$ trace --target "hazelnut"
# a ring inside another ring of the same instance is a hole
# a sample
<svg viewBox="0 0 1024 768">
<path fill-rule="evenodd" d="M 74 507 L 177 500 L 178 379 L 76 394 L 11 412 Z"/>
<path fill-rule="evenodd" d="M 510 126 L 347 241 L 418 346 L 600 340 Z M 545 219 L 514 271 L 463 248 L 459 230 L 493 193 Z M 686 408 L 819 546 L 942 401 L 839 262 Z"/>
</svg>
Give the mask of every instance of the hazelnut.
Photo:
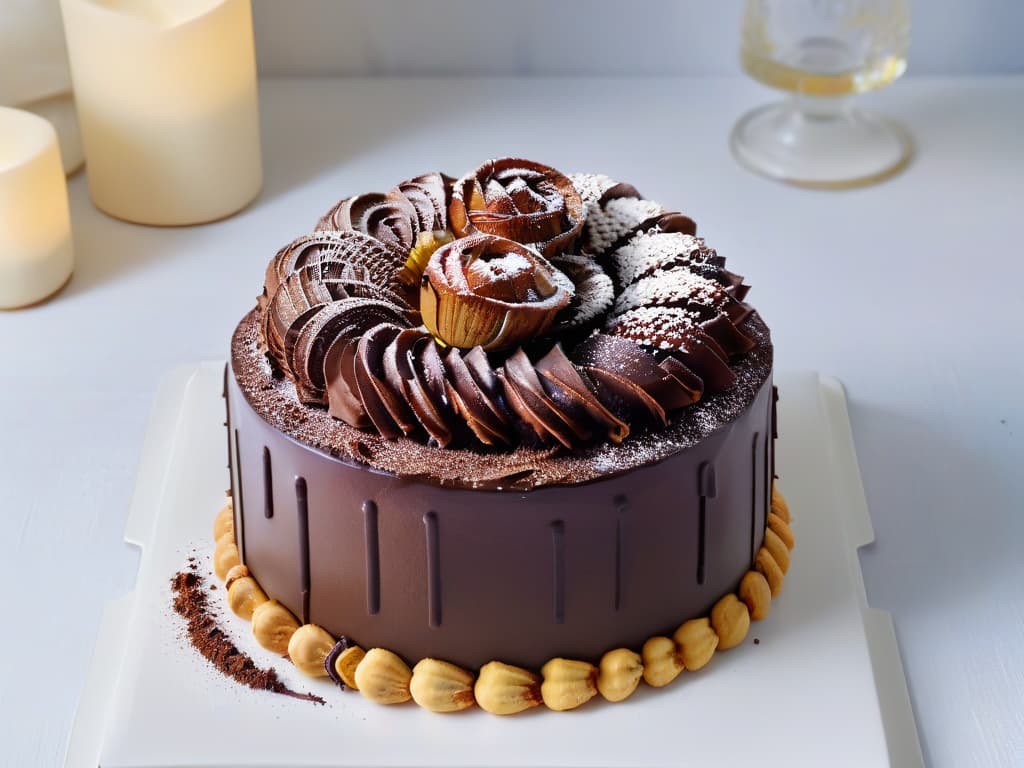
<svg viewBox="0 0 1024 768">
<path fill-rule="evenodd" d="M 771 503 L 771 512 L 775 514 L 787 524 L 791 522 L 789 507 L 785 499 L 773 484 L 772 488 Z"/>
<path fill-rule="evenodd" d="M 636 690 L 643 675 L 644 668 L 642 657 L 630 649 L 620 648 L 605 653 L 600 660 L 597 682 L 597 689 L 605 699 L 612 702 L 622 701 L 629 696 Z"/>
<path fill-rule="evenodd" d="M 770 588 L 772 597 L 777 596 L 782 590 L 784 579 L 784 574 L 779 566 L 766 548 L 762 547 L 758 552 L 756 557 L 754 566 L 756 570 L 764 575 Z"/>
<path fill-rule="evenodd" d="M 385 704 L 395 704 L 411 700 L 410 687 L 412 672 L 403 660 L 391 651 L 379 648 L 373 648 L 367 652 L 355 669 L 355 680 L 357 688 L 364 696 L 375 702 Z"/>
<path fill-rule="evenodd" d="M 228 604 L 232 611 L 241 618 L 251 621 L 255 608 L 259 605 L 266 602 L 268 598 L 255 579 L 250 576 L 243 576 L 238 578 L 229 579 L 227 588 Z"/>
<path fill-rule="evenodd" d="M 727 650 L 740 644 L 745 638 L 749 629 L 750 621 L 750 614 L 747 605 L 734 594 L 730 593 L 721 598 L 712 609 L 710 619 L 712 627 L 718 637 L 718 651 Z"/>
<path fill-rule="evenodd" d="M 305 674 L 311 677 L 322 677 L 328 675 L 324 665 L 327 656 L 335 644 L 334 638 L 324 629 L 314 624 L 306 624 L 294 631 L 288 642 L 287 649 L 288 655 L 295 667 Z"/>
<path fill-rule="evenodd" d="M 486 711 L 493 714 L 502 715 L 514 714 L 539 705 L 543 700 L 541 692 L 541 680 L 535 675 L 527 670 L 492 660 L 481 668 L 474 689 L 474 693 L 477 703 Z"/>
<path fill-rule="evenodd" d="M 213 540 L 217 541 L 228 532 L 234 535 L 234 513 L 232 500 L 229 498 L 226 505 L 219 511 L 215 518 L 213 528 Z"/>
<path fill-rule="evenodd" d="M 772 596 L 769 584 L 763 574 L 757 571 L 748 571 L 741 580 L 738 590 L 738 596 L 748 606 L 751 620 L 762 620 L 769 614 Z"/>
<path fill-rule="evenodd" d="M 292 635 L 299 627 L 299 622 L 291 612 L 276 600 L 271 599 L 255 607 L 252 614 L 252 630 L 255 638 L 263 648 L 276 654 L 283 655 L 287 653 L 289 641 Z"/>
<path fill-rule="evenodd" d="M 795 542 L 793 534 L 789 524 L 776 514 L 769 512 L 767 519 L 768 528 L 774 531 L 784 543 L 787 549 L 792 550 L 794 546 Z"/>
<path fill-rule="evenodd" d="M 469 672 L 453 664 L 436 659 L 426 658 L 419 661 L 412 670 L 412 677 L 409 687 L 413 700 L 420 706 L 430 711 L 439 713 L 459 711 L 471 707 L 475 704 L 474 691 L 474 676 Z"/>
<path fill-rule="evenodd" d="M 593 665 L 582 661 L 556 658 L 547 662 L 541 669 L 543 681 L 541 688 L 542 699 L 547 707 L 556 711 L 563 711 L 576 708 L 587 702 L 597 694 L 597 685 L 598 669 Z"/>
<path fill-rule="evenodd" d="M 684 663 L 679 649 L 671 638 L 658 636 L 649 638 L 644 644 L 641 653 L 644 665 L 643 672 L 643 678 L 650 685 L 656 687 L 662 687 L 672 682 L 684 669 Z"/>
<path fill-rule="evenodd" d="M 237 547 L 233 541 L 223 537 L 217 544 L 214 552 L 213 559 L 214 570 L 217 578 L 223 581 L 227 576 L 228 572 L 235 566 L 240 564 L 240 556 Z"/>
<path fill-rule="evenodd" d="M 789 551 L 780 537 L 771 528 L 765 529 L 764 546 L 769 552 L 781 570 L 783 574 L 787 574 L 790 564 L 790 556 Z"/>
<path fill-rule="evenodd" d="M 674 642 L 680 647 L 682 659 L 685 667 L 688 671 L 695 671 L 700 669 L 710 661 L 719 643 L 719 639 L 711 627 L 710 620 L 706 617 L 686 621 L 677 629 L 673 636 Z"/>
</svg>

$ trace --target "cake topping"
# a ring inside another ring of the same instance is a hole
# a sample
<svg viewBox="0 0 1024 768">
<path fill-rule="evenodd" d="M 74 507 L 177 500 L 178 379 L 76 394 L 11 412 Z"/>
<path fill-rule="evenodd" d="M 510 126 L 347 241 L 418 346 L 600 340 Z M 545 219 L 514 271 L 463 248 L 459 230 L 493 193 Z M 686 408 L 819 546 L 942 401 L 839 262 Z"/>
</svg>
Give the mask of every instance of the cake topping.
<svg viewBox="0 0 1024 768">
<path fill-rule="evenodd" d="M 735 384 L 733 362 L 758 344 L 746 330 L 751 308 L 743 303 L 748 288 L 696 234 L 694 220 L 643 198 L 634 187 L 600 175 L 580 174 L 569 177 L 537 162 L 510 158 L 490 161 L 457 181 L 435 171 L 401 182 L 385 194 L 358 195 L 341 201 L 319 221 L 320 230 L 286 246 L 271 259 L 260 304 L 260 347 L 276 371 L 292 381 L 300 404 L 326 407 L 333 418 L 388 439 L 405 437 L 440 447 L 487 446 L 497 450 L 558 447 L 574 450 L 588 442 L 618 442 L 641 426 L 664 429 L 673 411 L 690 406 L 705 394 L 725 391 Z"/>
<path fill-rule="evenodd" d="M 602 254 L 608 251 L 615 241 L 634 230 L 643 222 L 661 214 L 664 210 L 660 204 L 643 198 L 633 185 L 618 183 L 603 174 L 572 174 L 568 177 L 580 194 L 585 208 L 585 220 L 581 240 L 584 251 L 595 254 Z"/>
<path fill-rule="evenodd" d="M 453 231 L 461 237 L 481 233 L 495 235 L 534 246 L 544 255 L 550 257 L 569 249 L 583 226 L 583 205 L 579 193 L 568 178 L 552 168 L 527 160 L 507 158 L 487 162 L 455 183 L 449 214 Z"/>
<path fill-rule="evenodd" d="M 428 263 L 421 286 L 420 305 L 424 323 L 433 335 L 447 345 L 467 349 L 480 345 L 486 350 L 504 349 L 543 335 L 553 323 L 559 311 L 567 306 L 575 290 L 571 280 L 536 252 L 516 242 L 492 235 L 476 235 L 457 240 L 435 252 Z"/>
<path fill-rule="evenodd" d="M 451 195 L 451 178 L 439 173 L 428 173 L 400 183 L 386 193 L 369 193 L 343 199 L 318 221 L 317 230 L 357 231 L 406 251 L 413 247 L 420 232 L 443 231 L 447 229 L 447 210 Z"/>
</svg>

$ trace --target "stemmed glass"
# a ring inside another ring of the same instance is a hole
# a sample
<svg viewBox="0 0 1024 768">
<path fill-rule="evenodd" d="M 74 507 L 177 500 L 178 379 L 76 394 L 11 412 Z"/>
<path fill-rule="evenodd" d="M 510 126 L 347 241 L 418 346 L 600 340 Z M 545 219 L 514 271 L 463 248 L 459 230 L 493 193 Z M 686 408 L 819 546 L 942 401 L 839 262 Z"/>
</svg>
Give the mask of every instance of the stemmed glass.
<svg viewBox="0 0 1024 768">
<path fill-rule="evenodd" d="M 742 27 L 741 60 L 745 71 L 754 79 L 792 94 L 786 101 L 761 107 L 743 116 L 732 130 L 731 147 L 739 162 L 758 173 L 797 185 L 828 188 L 870 184 L 902 170 L 911 156 L 912 143 L 904 129 L 878 114 L 850 106 L 850 96 L 885 86 L 904 74 L 909 43 L 910 13 L 907 0 L 748 0 Z"/>
</svg>

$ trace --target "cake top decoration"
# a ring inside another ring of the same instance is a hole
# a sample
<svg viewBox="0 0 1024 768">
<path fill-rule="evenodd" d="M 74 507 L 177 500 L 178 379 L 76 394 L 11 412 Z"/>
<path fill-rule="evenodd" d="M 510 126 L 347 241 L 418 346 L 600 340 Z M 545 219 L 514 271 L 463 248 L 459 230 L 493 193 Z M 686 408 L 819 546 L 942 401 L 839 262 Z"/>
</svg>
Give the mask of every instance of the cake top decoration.
<svg viewBox="0 0 1024 768">
<path fill-rule="evenodd" d="M 746 285 L 697 234 L 693 220 L 642 197 L 635 188 L 601 175 L 563 173 L 530 160 L 507 158 L 487 162 L 458 179 L 434 171 L 401 182 L 385 193 L 368 193 L 342 199 L 319 220 L 315 231 L 282 248 L 271 260 L 259 304 L 259 342 L 275 373 L 291 381 L 302 406 L 324 408 L 337 420 L 388 439 L 406 438 L 436 446 L 507 452 L 521 446 L 570 450 L 601 441 L 619 443 L 635 430 L 661 430 L 671 423 L 674 413 L 734 384 L 733 365 L 757 345 L 747 329 Z"/>
</svg>

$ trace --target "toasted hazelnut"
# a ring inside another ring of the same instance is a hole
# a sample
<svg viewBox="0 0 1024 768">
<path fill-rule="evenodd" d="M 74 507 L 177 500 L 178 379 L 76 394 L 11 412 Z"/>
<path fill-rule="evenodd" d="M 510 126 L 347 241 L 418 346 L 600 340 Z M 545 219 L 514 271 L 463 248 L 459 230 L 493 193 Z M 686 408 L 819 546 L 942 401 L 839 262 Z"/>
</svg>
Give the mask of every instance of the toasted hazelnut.
<svg viewBox="0 0 1024 768">
<path fill-rule="evenodd" d="M 764 575 L 769 585 L 772 597 L 777 596 L 782 590 L 784 579 L 784 574 L 767 549 L 763 546 L 757 553 L 754 565 L 755 569 Z"/>
<path fill-rule="evenodd" d="M 788 524 L 791 520 L 788 504 L 783 496 L 773 484 L 772 488 L 771 503 L 771 512 L 775 514 Z"/>
<path fill-rule="evenodd" d="M 358 686 L 355 678 L 355 673 L 358 666 L 362 661 L 366 654 L 365 650 L 358 646 L 353 645 L 341 651 L 335 660 L 334 667 L 336 673 L 345 686 L 354 690 L 358 690 Z"/>
<path fill-rule="evenodd" d="M 718 651 L 728 650 L 740 644 L 745 638 L 749 629 L 750 621 L 750 615 L 748 607 L 734 594 L 730 593 L 721 598 L 712 609 L 710 619 L 711 625 L 718 638 Z"/>
<path fill-rule="evenodd" d="M 269 599 L 255 579 L 250 576 L 245 576 L 229 580 L 227 589 L 228 603 L 232 611 L 242 619 L 251 620 L 256 607 Z"/>
<path fill-rule="evenodd" d="M 327 656 L 335 644 L 334 638 L 325 630 L 318 625 L 307 624 L 298 628 L 290 637 L 287 647 L 288 656 L 297 669 L 311 677 L 323 677 L 327 675 L 324 663 Z"/>
<path fill-rule="evenodd" d="M 794 536 L 790 527 L 782 518 L 773 513 L 769 512 L 767 519 L 768 528 L 776 533 L 783 542 L 788 550 L 792 550 L 795 544 Z"/>
<path fill-rule="evenodd" d="M 556 658 L 547 662 L 541 669 L 542 682 L 541 689 L 542 699 L 547 707 L 556 711 L 563 711 L 576 708 L 587 702 L 597 694 L 597 685 L 598 669 L 593 665 L 583 661 Z"/>
<path fill-rule="evenodd" d="M 276 600 L 271 599 L 255 607 L 252 616 L 252 629 L 254 637 L 261 646 L 267 650 L 280 655 L 287 653 L 289 641 L 292 635 L 299 627 L 299 622 L 291 612 Z"/>
<path fill-rule="evenodd" d="M 611 702 L 616 702 L 624 700 L 636 690 L 643 675 L 644 667 L 642 657 L 632 650 L 625 648 L 620 648 L 606 652 L 600 660 L 597 681 L 597 689 L 605 699 Z"/>
<path fill-rule="evenodd" d="M 412 670 L 412 677 L 409 687 L 413 700 L 420 706 L 430 711 L 442 713 L 460 711 L 475 705 L 474 690 L 474 676 L 469 672 L 453 664 L 436 659 L 426 658 L 419 661 Z"/>
<path fill-rule="evenodd" d="M 747 605 L 751 620 L 763 620 L 769 613 L 772 597 L 769 584 L 766 579 L 760 572 L 751 570 L 747 572 L 742 579 L 738 589 L 738 596 Z"/>
<path fill-rule="evenodd" d="M 381 648 L 373 648 L 367 652 L 355 669 L 355 680 L 357 689 L 367 698 L 378 703 L 387 704 L 396 704 L 410 700 L 411 694 L 409 689 L 412 673 L 407 664 L 398 656 L 392 652 Z"/>
<path fill-rule="evenodd" d="M 542 704 L 541 683 L 540 678 L 527 670 L 496 661 L 490 661 L 481 668 L 474 689 L 474 693 L 477 703 L 487 712 L 498 715 L 514 714 Z"/>
<path fill-rule="evenodd" d="M 697 671 L 711 660 L 720 640 L 711 627 L 710 621 L 707 616 L 687 621 L 680 626 L 673 635 L 673 639 L 680 648 L 684 666 L 689 671 Z"/>
<path fill-rule="evenodd" d="M 229 540 L 222 538 L 217 544 L 214 553 L 213 560 L 214 570 L 217 577 L 223 581 L 232 567 L 240 564 L 240 558 L 238 549 L 233 540 Z"/>
<path fill-rule="evenodd" d="M 229 498 L 226 505 L 220 510 L 215 518 L 213 528 L 213 540 L 217 541 L 228 532 L 234 535 L 234 513 L 232 500 Z"/>
<path fill-rule="evenodd" d="M 227 573 L 225 579 L 225 589 L 230 589 L 231 583 L 236 579 L 251 575 L 250 574 L 248 568 L 244 564 L 240 564 L 232 567 Z"/>
<path fill-rule="evenodd" d="M 641 653 L 644 665 L 643 672 L 643 678 L 650 685 L 656 687 L 662 687 L 672 682 L 684 669 L 684 664 L 680 650 L 671 638 L 658 636 L 649 638 L 644 644 Z"/>
<path fill-rule="evenodd" d="M 771 528 L 765 529 L 764 546 L 770 553 L 784 575 L 787 573 L 790 565 L 790 556 L 789 551 L 780 537 Z"/>
</svg>

